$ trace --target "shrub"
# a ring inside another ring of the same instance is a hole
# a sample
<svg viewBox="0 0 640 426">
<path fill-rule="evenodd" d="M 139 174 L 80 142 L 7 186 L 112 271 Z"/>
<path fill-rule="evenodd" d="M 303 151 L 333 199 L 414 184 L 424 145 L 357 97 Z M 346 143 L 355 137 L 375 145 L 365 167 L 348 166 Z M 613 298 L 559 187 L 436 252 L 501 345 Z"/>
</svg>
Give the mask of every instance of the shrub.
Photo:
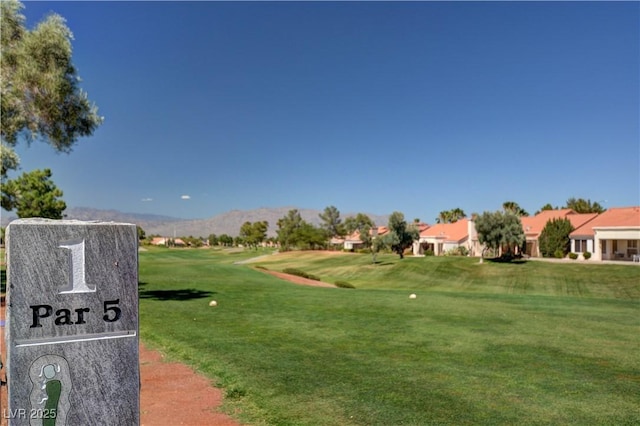
<svg viewBox="0 0 640 426">
<path fill-rule="evenodd" d="M 570 253 L 569 254 L 569 258 L 573 259 L 571 260 L 576 260 L 578 258 L 578 254 L 572 252 Z"/>
<path fill-rule="evenodd" d="M 434 256 L 434 251 L 430 249 L 429 249 L 425 251 L 425 256 Z"/>
<path fill-rule="evenodd" d="M 297 276 L 317 281 L 320 281 L 320 277 L 316 276 L 294 268 L 286 268 L 281 272 L 288 274 Z"/>
<path fill-rule="evenodd" d="M 565 255 L 563 250 L 561 249 L 556 249 L 554 253 L 554 257 L 560 259 L 564 258 Z"/>
<path fill-rule="evenodd" d="M 590 259 L 591 255 L 591 253 L 587 251 L 586 251 L 582 253 L 585 260 L 586 260 Z"/>
<path fill-rule="evenodd" d="M 467 256 L 468 253 L 468 249 L 464 246 L 459 246 L 454 248 L 453 248 L 446 252 L 445 255 L 450 256 Z"/>
<path fill-rule="evenodd" d="M 548 221 L 542 231 L 539 237 L 539 243 L 540 251 L 543 257 L 549 257 L 553 256 L 558 258 L 557 252 L 558 250 L 562 251 L 562 258 L 570 251 L 570 243 L 569 234 L 573 231 L 573 227 L 568 219 L 553 219 Z"/>
<path fill-rule="evenodd" d="M 348 282 L 340 280 L 334 282 L 337 287 L 344 288 L 355 289 L 355 286 Z"/>
</svg>

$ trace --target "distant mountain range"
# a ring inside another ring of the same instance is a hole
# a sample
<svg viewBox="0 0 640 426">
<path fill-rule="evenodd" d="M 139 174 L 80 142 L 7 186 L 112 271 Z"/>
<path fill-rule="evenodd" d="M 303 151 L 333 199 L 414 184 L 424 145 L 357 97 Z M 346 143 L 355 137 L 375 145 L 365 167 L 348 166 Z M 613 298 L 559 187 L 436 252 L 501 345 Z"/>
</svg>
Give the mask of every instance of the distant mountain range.
<svg viewBox="0 0 640 426">
<path fill-rule="evenodd" d="M 177 236 L 185 236 L 206 237 L 211 234 L 237 236 L 242 225 L 246 221 L 253 222 L 266 220 L 269 224 L 268 236 L 276 236 L 277 221 L 287 215 L 288 211 L 297 207 L 262 208 L 250 210 L 234 210 L 206 219 L 198 219 L 188 220 L 165 216 L 149 214 L 125 213 L 115 210 L 103 210 L 81 207 L 65 209 L 66 219 L 85 220 L 95 220 L 126 223 L 133 223 L 141 227 L 147 235 L 158 235 L 170 237 Z M 323 212 L 319 210 L 297 208 L 304 220 L 317 226 L 321 221 L 318 215 Z M 367 214 L 378 225 L 387 225 L 389 215 L 381 215 Z M 17 217 L 4 214 L 1 221 L 3 227 Z M 340 215 L 344 219 L 356 213 L 344 213 Z"/>
</svg>

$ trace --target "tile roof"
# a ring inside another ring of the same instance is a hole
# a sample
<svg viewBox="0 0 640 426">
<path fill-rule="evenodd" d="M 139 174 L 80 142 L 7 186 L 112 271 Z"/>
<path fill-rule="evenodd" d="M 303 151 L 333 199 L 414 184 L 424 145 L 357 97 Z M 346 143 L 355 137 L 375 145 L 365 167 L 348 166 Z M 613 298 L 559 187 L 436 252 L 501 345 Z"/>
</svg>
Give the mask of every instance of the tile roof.
<svg viewBox="0 0 640 426">
<path fill-rule="evenodd" d="M 421 233 L 430 227 L 430 225 L 421 222 L 413 225 L 417 226 L 418 232 Z"/>
<path fill-rule="evenodd" d="M 584 214 L 577 213 L 567 215 L 567 217 L 573 226 L 574 230 L 589 222 L 598 216 L 598 213 L 582 213 Z"/>
<path fill-rule="evenodd" d="M 348 241 L 355 243 L 360 243 L 362 242 L 360 238 L 360 232 L 356 230 L 356 231 L 349 235 L 345 237 L 345 240 Z M 390 232 L 389 231 L 388 227 L 384 226 L 381 226 L 377 227 L 377 236 L 383 236 Z M 373 229 L 371 229 L 369 233 L 373 235 Z"/>
<path fill-rule="evenodd" d="M 526 216 L 520 218 L 525 235 L 530 238 L 537 238 L 549 220 L 565 218 L 568 215 L 576 213 L 570 209 L 560 209 L 558 210 L 544 210 L 534 216 Z"/>
<path fill-rule="evenodd" d="M 465 218 L 453 223 L 446 223 L 436 224 L 421 231 L 419 236 L 422 238 L 430 238 L 443 239 L 447 242 L 459 242 L 468 237 L 468 219 Z"/>
<path fill-rule="evenodd" d="M 520 217 L 525 235 L 531 239 L 539 236 L 549 220 L 565 218 L 569 220 L 574 230 L 589 222 L 599 215 L 596 213 L 577 213 L 570 209 L 561 209 L 557 210 L 546 210 L 541 212 L 534 216 L 526 217 Z"/>
<path fill-rule="evenodd" d="M 594 237 L 594 228 L 611 227 L 640 227 L 640 206 L 630 207 L 610 208 L 590 221 L 585 223 L 573 231 L 569 237 L 584 236 Z"/>
</svg>

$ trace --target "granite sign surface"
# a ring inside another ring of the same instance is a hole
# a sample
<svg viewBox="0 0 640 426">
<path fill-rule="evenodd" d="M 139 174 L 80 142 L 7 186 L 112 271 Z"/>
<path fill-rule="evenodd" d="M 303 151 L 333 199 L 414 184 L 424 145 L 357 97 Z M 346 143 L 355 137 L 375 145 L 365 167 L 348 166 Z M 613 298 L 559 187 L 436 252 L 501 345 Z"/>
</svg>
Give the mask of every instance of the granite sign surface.
<svg viewBox="0 0 640 426">
<path fill-rule="evenodd" d="M 5 327 L 7 355 L 8 408 L 2 413 L 11 425 L 139 425 L 139 394 L 140 388 L 138 334 L 138 250 L 136 225 L 129 224 L 37 219 L 22 219 L 9 223 L 6 235 L 7 261 L 7 306 Z"/>
</svg>

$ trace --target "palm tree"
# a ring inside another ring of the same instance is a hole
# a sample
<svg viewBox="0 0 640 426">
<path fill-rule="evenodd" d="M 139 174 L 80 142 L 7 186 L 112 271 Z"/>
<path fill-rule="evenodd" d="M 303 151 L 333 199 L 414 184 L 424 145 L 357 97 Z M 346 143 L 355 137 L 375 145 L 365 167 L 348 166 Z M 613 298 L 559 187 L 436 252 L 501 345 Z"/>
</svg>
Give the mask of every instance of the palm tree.
<svg viewBox="0 0 640 426">
<path fill-rule="evenodd" d="M 568 199 L 566 204 L 566 208 L 573 210 L 577 213 L 601 213 L 606 210 L 597 202 L 592 203 L 590 199 L 585 200 L 581 198 L 577 199 L 573 197 Z"/>
<path fill-rule="evenodd" d="M 458 208 L 454 208 L 446 211 L 441 211 L 436 219 L 436 223 L 454 223 L 463 218 L 467 216 L 462 209 Z"/>
<path fill-rule="evenodd" d="M 505 201 L 502 206 L 504 211 L 512 213 L 519 217 L 525 216 L 529 216 L 528 212 L 519 206 L 517 202 L 511 201 Z"/>
</svg>

